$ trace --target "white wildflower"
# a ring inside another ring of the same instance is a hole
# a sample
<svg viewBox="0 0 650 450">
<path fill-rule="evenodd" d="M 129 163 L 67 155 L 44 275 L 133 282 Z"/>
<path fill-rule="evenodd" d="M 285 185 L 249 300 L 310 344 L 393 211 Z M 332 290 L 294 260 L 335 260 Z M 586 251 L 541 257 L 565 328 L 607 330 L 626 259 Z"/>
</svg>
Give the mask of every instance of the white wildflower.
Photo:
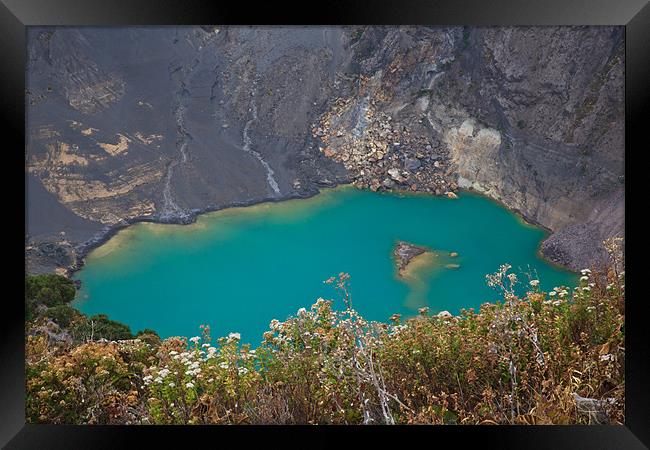
<svg viewBox="0 0 650 450">
<path fill-rule="evenodd" d="M 199 336 L 195 336 L 191 338 L 190 337 L 190 341 L 194 343 L 198 343 L 200 339 L 200 337 Z"/>
<path fill-rule="evenodd" d="M 240 333 L 233 332 L 228 334 L 228 339 L 239 340 L 241 339 L 241 337 Z"/>
<path fill-rule="evenodd" d="M 539 284 L 539 280 L 538 280 L 534 279 L 536 280 L 531 280 L 529 284 L 533 287 L 537 287 Z"/>
<path fill-rule="evenodd" d="M 194 388 L 194 384 L 191 382 L 187 382 L 189 383 L 185 383 L 187 384 L 185 385 L 187 389 L 191 389 Z"/>
</svg>

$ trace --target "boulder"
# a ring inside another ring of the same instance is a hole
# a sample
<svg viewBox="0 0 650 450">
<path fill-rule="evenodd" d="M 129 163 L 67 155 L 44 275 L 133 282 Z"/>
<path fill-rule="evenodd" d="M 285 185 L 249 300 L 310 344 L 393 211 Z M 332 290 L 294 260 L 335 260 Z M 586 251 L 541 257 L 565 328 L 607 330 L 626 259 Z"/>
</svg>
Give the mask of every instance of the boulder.
<svg viewBox="0 0 650 450">
<path fill-rule="evenodd" d="M 392 168 L 387 171 L 389 176 L 395 181 L 399 183 L 403 183 L 404 179 L 401 175 L 399 169 L 395 168 Z"/>
<path fill-rule="evenodd" d="M 421 167 L 421 162 L 416 158 L 405 158 L 404 163 L 405 169 L 412 171 L 416 170 Z"/>
</svg>

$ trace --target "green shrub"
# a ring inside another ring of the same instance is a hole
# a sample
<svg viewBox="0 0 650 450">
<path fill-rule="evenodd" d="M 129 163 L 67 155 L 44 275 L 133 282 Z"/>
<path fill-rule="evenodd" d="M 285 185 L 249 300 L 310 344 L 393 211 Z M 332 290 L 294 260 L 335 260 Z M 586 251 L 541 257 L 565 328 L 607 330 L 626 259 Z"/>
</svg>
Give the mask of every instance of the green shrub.
<svg viewBox="0 0 650 450">
<path fill-rule="evenodd" d="M 99 314 L 88 317 L 84 315 L 81 321 L 75 323 L 71 331 L 76 340 L 83 341 L 105 339 L 112 341 L 129 339 L 133 338 L 130 328 L 125 324 L 115 321 L 109 319 L 107 315 L 103 314 Z"/>
<path fill-rule="evenodd" d="M 73 282 L 62 276 L 54 274 L 40 274 L 42 275 L 27 276 L 25 280 L 25 295 L 27 300 L 34 301 L 40 304 L 43 304 L 49 307 L 64 304 L 71 302 L 74 298 L 76 290 Z"/>
<path fill-rule="evenodd" d="M 50 307 L 67 304 L 73 300 L 75 295 L 76 290 L 72 281 L 62 276 L 54 274 L 41 274 L 39 275 L 26 276 L 25 281 L 25 297 L 26 317 L 29 321 L 35 316 L 37 307 L 43 305 Z"/>
<path fill-rule="evenodd" d="M 67 305 L 59 305 L 47 309 L 47 310 L 44 314 L 45 316 L 50 318 L 62 328 L 68 328 L 73 321 L 81 316 L 80 312 L 74 308 Z"/>
<path fill-rule="evenodd" d="M 157 332 L 151 329 L 145 328 L 146 329 L 136 332 L 135 338 L 141 339 L 143 341 L 147 343 L 153 347 L 158 347 L 162 341 L 160 337 Z"/>
</svg>

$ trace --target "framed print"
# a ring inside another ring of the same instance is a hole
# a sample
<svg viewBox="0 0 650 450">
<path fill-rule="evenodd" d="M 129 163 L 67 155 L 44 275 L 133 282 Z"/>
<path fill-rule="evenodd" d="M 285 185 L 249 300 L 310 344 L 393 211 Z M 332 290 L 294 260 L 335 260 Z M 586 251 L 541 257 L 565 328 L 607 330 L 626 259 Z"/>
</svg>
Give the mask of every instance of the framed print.
<svg viewBox="0 0 650 450">
<path fill-rule="evenodd" d="M 650 6 L 639 0 L 619 4 L 542 1 L 524 5 L 512 2 L 332 2 L 317 15 L 276 5 L 209 5 L 205 2 L 2 2 L 4 119 L 16 144 L 7 145 L 10 196 L 23 183 L 24 240 L 12 248 L 25 254 L 24 272 L 8 280 L 24 288 L 8 297 L 2 348 L 3 444 L 10 448 L 110 448 L 128 446 L 136 435 L 163 441 L 239 438 L 250 432 L 269 443 L 298 432 L 297 442 L 324 446 L 354 437 L 386 444 L 416 438 L 453 443 L 475 440 L 489 447 L 648 448 L 648 349 L 642 297 L 641 255 L 624 208 L 643 169 L 636 143 L 648 118 L 647 99 Z M 24 171 L 18 161 L 22 134 Z"/>
</svg>

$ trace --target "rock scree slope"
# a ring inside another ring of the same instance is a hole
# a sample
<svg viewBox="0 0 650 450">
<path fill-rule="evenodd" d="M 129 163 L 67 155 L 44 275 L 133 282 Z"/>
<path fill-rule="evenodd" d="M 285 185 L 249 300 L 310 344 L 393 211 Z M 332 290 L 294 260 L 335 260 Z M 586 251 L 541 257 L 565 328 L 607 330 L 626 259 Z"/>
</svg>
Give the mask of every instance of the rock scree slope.
<svg viewBox="0 0 650 450">
<path fill-rule="evenodd" d="M 481 192 L 553 232 L 540 249 L 547 258 L 574 269 L 601 263 L 606 256 L 600 241 L 624 231 L 624 40 L 622 27 L 346 27 L 205 27 L 53 28 L 33 27 L 28 30 L 26 186 L 26 263 L 28 272 L 68 271 L 78 266 L 87 250 L 110 236 L 116 229 L 137 221 L 188 223 L 199 213 L 231 206 L 315 195 L 320 187 L 348 183 L 374 190 L 408 190 L 449 196 L 462 187 Z"/>
</svg>

